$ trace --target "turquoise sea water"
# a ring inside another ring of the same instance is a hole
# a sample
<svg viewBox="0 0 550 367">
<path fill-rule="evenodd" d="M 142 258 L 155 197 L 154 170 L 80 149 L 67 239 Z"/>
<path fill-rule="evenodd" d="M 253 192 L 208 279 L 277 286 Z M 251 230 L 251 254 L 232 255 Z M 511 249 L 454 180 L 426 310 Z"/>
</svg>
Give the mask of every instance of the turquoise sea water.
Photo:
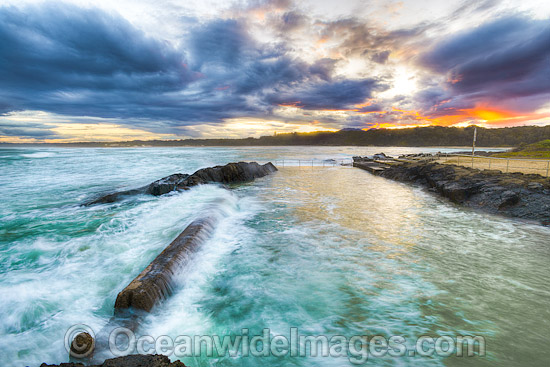
<svg viewBox="0 0 550 367">
<path fill-rule="evenodd" d="M 550 229 L 458 207 L 421 189 L 386 180 L 352 167 L 287 167 L 290 159 L 341 159 L 384 151 L 390 154 L 442 150 L 423 148 L 293 147 L 267 148 L 250 148 L 0 149 L 0 359 L 4 366 L 38 366 L 41 362 L 56 363 L 67 361 L 63 338 L 70 326 L 83 323 L 98 331 L 111 318 L 116 295 L 176 236 L 211 203 L 222 201 L 225 218 L 180 278 L 182 284 L 174 295 L 145 319 L 137 334 L 154 336 L 203 335 L 237 335 L 247 328 L 252 337 L 268 327 L 273 335 L 288 335 L 294 326 L 303 335 L 359 335 L 404 336 L 409 347 L 422 335 L 439 336 L 476 335 L 486 338 L 486 355 L 473 357 L 439 356 L 369 356 L 367 366 L 544 366 L 548 364 L 550 332 Z M 199 168 L 236 161 L 272 161 L 286 159 L 288 164 L 275 174 L 229 190 L 217 185 L 204 185 L 185 192 L 158 197 L 136 196 L 119 203 L 86 207 L 80 204 L 103 193 L 138 187 L 175 172 L 190 173 Z M 348 357 L 201 356 L 181 359 L 190 366 L 352 366 Z"/>
</svg>

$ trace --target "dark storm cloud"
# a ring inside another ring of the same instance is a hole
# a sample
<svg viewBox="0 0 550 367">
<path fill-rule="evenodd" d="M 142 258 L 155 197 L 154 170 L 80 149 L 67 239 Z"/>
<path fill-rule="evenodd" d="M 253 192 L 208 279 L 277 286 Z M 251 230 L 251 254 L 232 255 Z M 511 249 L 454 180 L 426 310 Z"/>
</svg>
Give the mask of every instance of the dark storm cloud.
<svg viewBox="0 0 550 367">
<path fill-rule="evenodd" d="M 179 51 L 166 42 L 149 38 L 118 15 L 73 6 L 48 4 L 19 10 L 15 8 L 0 8 L 0 33 L 6 42 L 2 44 L 2 75 L 7 82 L 0 87 L 0 104 L 5 112 L 30 109 L 69 115 L 124 119 L 122 123 L 161 133 L 176 132 L 184 125 L 221 121 L 226 118 L 249 116 L 265 117 L 271 115 L 275 105 L 297 102 L 305 109 L 347 109 L 371 97 L 373 91 L 388 88 L 376 79 L 348 80 L 341 77 L 333 80 L 337 59 L 324 58 L 308 63 L 290 55 L 284 44 L 260 44 L 251 37 L 242 19 L 216 20 L 190 26 Z M 287 30 L 298 28 L 308 19 L 304 14 L 286 10 L 282 16 L 282 23 Z M 354 29 L 346 39 L 348 45 L 360 36 L 362 27 L 355 19 L 328 25 L 334 32 L 347 25 Z M 290 1 L 257 1 L 257 9 L 289 8 Z M 376 57 L 382 63 L 389 52 L 383 51 Z"/>
<path fill-rule="evenodd" d="M 254 61 L 241 70 L 242 74 L 235 80 L 235 88 L 238 93 L 244 93 L 248 94 L 252 92 L 258 92 L 266 88 L 277 86 L 289 85 L 293 83 L 299 82 L 309 77 L 308 72 L 308 64 L 286 57 L 280 57 L 280 58 L 264 60 Z"/>
<path fill-rule="evenodd" d="M 42 139 L 60 137 L 55 132 L 51 131 L 48 127 L 43 125 L 39 123 L 17 122 L 9 121 L 11 122 L 3 122 L 0 126 L 0 135 L 7 136 L 15 136 L 23 138 L 31 138 Z"/>
<path fill-rule="evenodd" d="M 331 82 L 317 83 L 312 85 L 299 87 L 290 91 L 275 93 L 268 98 L 273 103 L 284 105 L 294 105 L 306 109 L 321 109 L 336 110 L 349 108 L 356 104 L 362 103 L 366 99 L 371 97 L 373 91 L 380 91 L 388 88 L 374 79 L 365 79 L 361 80 L 344 80 Z"/>
<path fill-rule="evenodd" d="M 15 92 L 23 88 L 38 91 L 48 90 L 58 87 L 105 89 L 103 90 L 150 88 L 165 90 L 179 88 L 194 78 L 185 68 L 182 56 L 166 44 L 150 39 L 122 18 L 92 9 L 87 10 L 68 5 L 57 5 L 53 3 L 48 3 L 38 7 L 30 7 L 23 10 L 11 7 L 0 8 L 0 57 L 3 89 L 10 88 Z"/>
<path fill-rule="evenodd" d="M 147 105 L 148 96 L 180 90 L 198 77 L 185 67 L 185 60 L 182 55 L 166 43 L 149 38 L 119 16 L 92 9 L 84 9 L 65 4 L 46 3 L 42 5 L 23 8 L 5 7 L 0 8 L 0 77 L 0 99 L 3 113 L 18 110 L 32 109 L 81 115 L 89 114 L 103 117 L 131 115 L 132 106 L 141 102 Z"/>
<path fill-rule="evenodd" d="M 310 73 L 317 76 L 323 80 L 330 81 L 334 72 L 335 67 L 338 60 L 329 58 L 323 58 L 318 60 L 308 68 Z"/>
<path fill-rule="evenodd" d="M 502 99 L 520 97 L 534 97 L 538 95 L 550 93 L 550 25 L 547 20 L 532 20 L 516 16 L 502 18 L 466 32 L 454 36 L 438 44 L 430 51 L 421 57 L 421 63 L 430 69 L 448 76 L 448 85 L 456 97 L 462 95 L 474 99 Z"/>
<path fill-rule="evenodd" d="M 219 65 L 233 66 L 240 62 L 247 56 L 247 53 L 254 53 L 255 49 L 250 49 L 249 45 L 253 43 L 243 24 L 235 20 L 216 20 L 195 29 L 191 34 L 189 44 L 189 50 L 194 67 L 200 68 L 204 63 L 213 63 Z"/>
<path fill-rule="evenodd" d="M 336 60 L 326 58 L 309 63 L 291 56 L 283 44 L 275 42 L 264 44 L 255 41 L 247 31 L 245 19 L 215 20 L 192 26 L 186 30 L 179 50 L 168 42 L 151 38 L 118 15 L 94 9 L 87 9 L 65 4 L 46 3 L 22 8 L 0 7 L 0 99 L 1 113 L 25 110 L 38 110 L 67 115 L 115 118 L 121 123 L 160 133 L 177 131 L 178 127 L 208 122 L 213 123 L 232 117 L 264 117 L 270 115 L 277 102 L 297 98 L 308 107 L 338 108 L 361 102 L 380 86 L 376 79 L 332 81 Z M 257 7 L 289 7 L 288 1 L 258 1 Z M 299 20 L 289 14 L 286 19 L 290 24 Z"/>
<path fill-rule="evenodd" d="M 359 110 L 358 108 L 358 112 L 365 113 L 379 112 L 384 111 L 384 107 L 380 104 L 377 103 L 377 104 L 370 105 L 362 107 Z"/>
<path fill-rule="evenodd" d="M 217 20 L 206 24 L 197 26 L 192 30 L 188 41 L 185 45 L 189 51 L 192 68 L 204 76 L 195 84 L 202 92 L 202 97 L 214 91 L 223 91 L 226 97 L 236 98 L 253 95 L 258 97 L 264 89 L 276 86 L 286 85 L 308 79 L 314 72 L 309 71 L 310 66 L 299 59 L 288 57 L 285 49 L 282 45 L 274 44 L 259 44 L 248 33 L 243 23 L 236 20 Z"/>
</svg>

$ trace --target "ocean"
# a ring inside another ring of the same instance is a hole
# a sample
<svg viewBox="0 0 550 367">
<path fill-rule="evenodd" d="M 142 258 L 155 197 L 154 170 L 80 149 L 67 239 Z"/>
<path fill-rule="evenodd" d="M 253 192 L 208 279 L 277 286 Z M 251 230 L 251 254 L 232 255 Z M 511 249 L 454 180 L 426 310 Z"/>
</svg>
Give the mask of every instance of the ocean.
<svg viewBox="0 0 550 367">
<path fill-rule="evenodd" d="M 173 350 L 165 353 L 189 366 L 346 366 L 364 362 L 376 366 L 542 366 L 549 361 L 550 287 L 550 228 L 465 209 L 422 189 L 377 177 L 361 170 L 328 162 L 325 167 L 307 165 L 308 160 L 348 160 L 353 156 L 384 152 L 388 154 L 465 150 L 448 148 L 302 147 L 175 148 L 0 148 L 0 358 L 3 366 L 38 366 L 41 362 L 58 363 L 69 360 L 63 337 L 72 326 L 83 324 L 98 332 L 112 316 L 116 295 L 194 219 L 213 203 L 222 203 L 224 218 L 181 275 L 176 293 L 144 319 L 136 334 L 176 340 L 178 336 L 233 335 L 261 335 L 265 328 L 271 336 L 290 337 L 293 329 L 303 335 L 350 338 L 356 336 L 402 337 L 409 351 L 423 335 L 448 344 L 458 336 L 477 336 L 485 342 L 485 355 L 459 356 L 447 344 L 431 355 L 429 342 L 425 352 L 398 356 L 369 349 L 368 360 L 356 360 L 349 355 L 317 356 L 218 354 L 179 357 Z M 83 207 L 82 203 L 106 193 L 139 187 L 173 173 L 193 173 L 196 169 L 238 161 L 274 162 L 280 170 L 274 174 L 230 189 L 217 185 L 206 185 L 158 197 L 138 195 L 110 204 Z"/>
</svg>

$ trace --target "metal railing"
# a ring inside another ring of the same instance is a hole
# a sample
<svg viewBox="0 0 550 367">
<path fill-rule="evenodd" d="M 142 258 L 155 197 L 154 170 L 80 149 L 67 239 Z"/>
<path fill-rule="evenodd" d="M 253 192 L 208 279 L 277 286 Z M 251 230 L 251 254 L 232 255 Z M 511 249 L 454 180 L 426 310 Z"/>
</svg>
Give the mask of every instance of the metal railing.
<svg viewBox="0 0 550 367">
<path fill-rule="evenodd" d="M 503 158 L 471 155 L 453 154 L 441 154 L 437 160 L 439 163 L 454 164 L 478 169 L 499 170 L 504 173 L 517 172 L 532 174 L 532 173 L 547 177 L 550 177 L 550 160 L 521 158 Z"/>
<path fill-rule="evenodd" d="M 337 159 L 327 159 L 323 160 L 319 159 L 280 159 L 272 162 L 278 167 L 331 167 L 345 165 L 352 165 L 354 159 L 350 158 L 339 158 Z"/>
<path fill-rule="evenodd" d="M 504 158 L 448 153 L 450 154 L 439 154 L 439 156 L 434 156 L 433 160 L 439 163 L 455 164 L 476 169 L 499 170 L 504 173 L 519 172 L 528 174 L 533 173 L 546 177 L 550 177 L 550 160 L 518 158 Z M 354 159 L 350 158 L 339 158 L 337 159 L 279 159 L 272 162 L 278 167 L 331 167 L 345 165 L 352 165 Z"/>
</svg>

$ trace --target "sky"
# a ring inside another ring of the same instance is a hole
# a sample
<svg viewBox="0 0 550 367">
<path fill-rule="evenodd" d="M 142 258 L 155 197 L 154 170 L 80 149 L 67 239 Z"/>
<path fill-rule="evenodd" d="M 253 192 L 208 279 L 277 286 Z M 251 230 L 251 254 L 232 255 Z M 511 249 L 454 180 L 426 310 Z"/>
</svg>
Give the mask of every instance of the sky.
<svg viewBox="0 0 550 367">
<path fill-rule="evenodd" d="M 499 127 L 550 124 L 550 2 L 546 0 L 412 0 L 394 1 L 372 0 L 234 0 L 138 0 L 56 1 L 0 0 L 0 142 L 57 142 L 205 138 L 239 138 L 289 132 L 335 131 L 343 129 L 399 128 L 430 125 Z"/>
</svg>

